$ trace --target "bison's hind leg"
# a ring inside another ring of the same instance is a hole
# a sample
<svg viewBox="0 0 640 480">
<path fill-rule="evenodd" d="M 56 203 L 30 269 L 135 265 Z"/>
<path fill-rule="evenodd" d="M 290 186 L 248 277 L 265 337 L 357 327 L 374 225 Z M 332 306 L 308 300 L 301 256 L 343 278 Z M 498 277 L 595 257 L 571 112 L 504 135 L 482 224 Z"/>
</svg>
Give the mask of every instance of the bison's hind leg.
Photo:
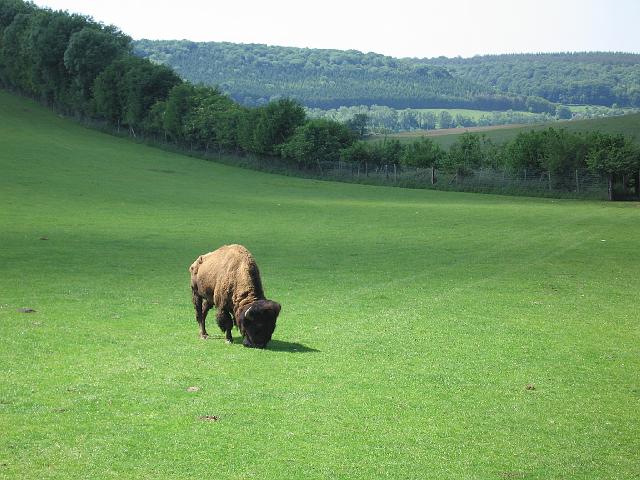
<svg viewBox="0 0 640 480">
<path fill-rule="evenodd" d="M 210 307 L 208 303 L 200 296 L 199 296 L 194 288 L 192 291 L 192 298 L 194 305 L 196 315 L 196 319 L 199 325 L 200 337 L 204 339 L 208 338 L 208 335 L 206 331 L 205 324 L 206 315 Z"/>
<path fill-rule="evenodd" d="M 219 327 L 221 331 L 225 332 L 226 342 L 229 343 L 233 342 L 231 331 L 233 326 L 233 320 L 230 314 L 222 309 L 218 309 L 216 316 L 216 320 Z"/>
</svg>

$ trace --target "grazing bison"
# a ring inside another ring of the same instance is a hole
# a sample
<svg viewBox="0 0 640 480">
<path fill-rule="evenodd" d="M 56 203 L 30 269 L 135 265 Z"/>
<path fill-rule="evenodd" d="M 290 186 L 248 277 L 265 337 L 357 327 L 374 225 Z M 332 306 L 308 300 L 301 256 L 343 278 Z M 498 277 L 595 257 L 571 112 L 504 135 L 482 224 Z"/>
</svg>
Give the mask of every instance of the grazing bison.
<svg viewBox="0 0 640 480">
<path fill-rule="evenodd" d="M 212 252 L 199 256 L 189 269 L 191 276 L 191 286 L 197 321 L 199 325 L 201 338 L 208 338 L 205 326 L 205 320 L 210 307 L 215 306 L 217 311 L 216 316 L 217 324 L 225 334 L 227 343 L 233 343 L 231 332 L 234 322 L 244 338 L 243 344 L 248 347 L 264 348 L 271 339 L 281 307 L 279 303 L 265 299 L 258 268 L 252 254 L 242 245 L 226 245 Z"/>
</svg>

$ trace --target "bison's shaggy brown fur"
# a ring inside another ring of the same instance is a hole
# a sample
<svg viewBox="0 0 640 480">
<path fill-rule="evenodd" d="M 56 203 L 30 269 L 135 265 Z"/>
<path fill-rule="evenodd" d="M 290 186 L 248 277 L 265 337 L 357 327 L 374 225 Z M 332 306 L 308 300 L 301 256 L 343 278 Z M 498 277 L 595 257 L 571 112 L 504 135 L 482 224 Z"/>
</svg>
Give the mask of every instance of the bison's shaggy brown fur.
<svg viewBox="0 0 640 480">
<path fill-rule="evenodd" d="M 244 346 L 264 348 L 269 341 L 275 328 L 276 320 L 281 308 L 278 303 L 265 299 L 259 271 L 253 256 L 246 248 L 240 245 L 226 245 L 212 252 L 199 256 L 190 267 L 192 296 L 201 338 L 207 338 L 205 322 L 208 311 L 212 306 L 216 307 L 216 319 L 219 327 L 225 333 L 227 342 L 232 343 L 231 329 L 235 323 L 244 339 Z"/>
</svg>

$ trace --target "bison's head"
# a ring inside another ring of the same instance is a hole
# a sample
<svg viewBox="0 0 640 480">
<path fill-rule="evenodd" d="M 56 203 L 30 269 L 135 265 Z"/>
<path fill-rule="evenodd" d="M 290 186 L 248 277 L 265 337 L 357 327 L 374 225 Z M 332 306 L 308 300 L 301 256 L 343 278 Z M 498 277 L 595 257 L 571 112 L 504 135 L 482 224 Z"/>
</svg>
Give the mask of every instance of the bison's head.
<svg viewBox="0 0 640 480">
<path fill-rule="evenodd" d="M 243 334 L 244 336 L 243 345 L 247 347 L 258 348 L 265 348 L 268 342 L 270 341 L 276 325 L 276 320 L 281 309 L 281 304 L 268 300 L 259 300 L 254 302 L 244 311 L 242 320 Z"/>
</svg>

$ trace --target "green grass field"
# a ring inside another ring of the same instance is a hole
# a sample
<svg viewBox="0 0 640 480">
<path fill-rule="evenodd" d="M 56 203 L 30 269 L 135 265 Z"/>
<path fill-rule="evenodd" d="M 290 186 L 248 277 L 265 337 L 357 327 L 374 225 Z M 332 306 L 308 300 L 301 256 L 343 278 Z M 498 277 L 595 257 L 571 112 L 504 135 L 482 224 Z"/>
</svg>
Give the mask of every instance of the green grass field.
<svg viewBox="0 0 640 480">
<path fill-rule="evenodd" d="M 406 132 L 388 135 L 389 138 L 396 138 L 403 142 L 411 142 L 421 137 L 429 137 L 446 149 L 457 140 L 459 136 L 468 130 L 476 133 L 483 134 L 496 143 L 502 143 L 512 140 L 518 133 L 533 130 L 545 129 L 550 127 L 557 128 L 564 128 L 573 132 L 584 132 L 598 130 L 614 134 L 619 133 L 635 139 L 635 141 L 640 142 L 640 114 L 631 114 L 622 116 L 597 119 L 559 121 L 541 124 L 521 126 L 504 126 L 464 128 L 441 130 L 419 131 Z M 380 141 L 375 137 L 371 137 L 371 141 Z"/>
<path fill-rule="evenodd" d="M 0 453 L 0 478 L 23 479 L 76 478 L 357 479 L 386 478 L 409 479 L 631 479 L 640 475 L 640 325 L 638 316 L 640 209 L 637 203 L 604 203 L 492 196 L 331 183 L 262 174 L 168 153 L 82 128 L 27 101 L 0 92 Z M 257 257 L 267 295 L 284 305 L 270 349 L 261 351 L 223 343 L 222 334 L 200 341 L 190 299 L 188 267 L 196 256 L 226 243 L 244 243 Z"/>
<path fill-rule="evenodd" d="M 460 109 L 432 108 L 434 109 L 408 109 L 411 110 L 419 111 L 424 113 L 431 112 L 437 116 L 443 111 L 447 111 L 454 117 L 458 114 L 472 119 L 476 121 L 480 120 L 484 116 L 491 116 L 492 112 L 484 110 Z M 517 113 L 527 116 L 531 116 L 535 114 L 529 112 L 517 111 Z"/>
</svg>

